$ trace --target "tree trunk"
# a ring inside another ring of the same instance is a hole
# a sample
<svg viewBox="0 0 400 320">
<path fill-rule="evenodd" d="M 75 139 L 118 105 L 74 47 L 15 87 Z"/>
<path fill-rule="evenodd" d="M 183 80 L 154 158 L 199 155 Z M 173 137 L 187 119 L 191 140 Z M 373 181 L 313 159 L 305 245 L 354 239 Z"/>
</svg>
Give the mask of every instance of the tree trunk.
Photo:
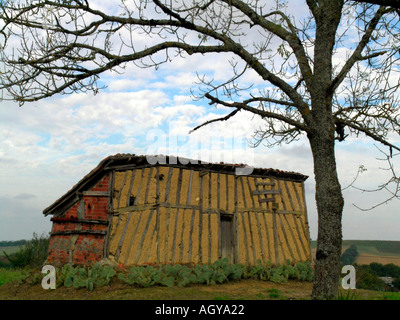
<svg viewBox="0 0 400 320">
<path fill-rule="evenodd" d="M 316 257 L 314 282 L 312 295 L 313 299 L 331 299 L 337 296 L 340 272 L 340 262 L 342 243 L 342 214 L 344 203 L 340 185 L 337 174 L 334 143 L 334 124 L 324 124 L 320 122 L 319 127 L 314 135 L 309 135 L 309 139 L 313 155 L 314 165 L 314 172 L 316 184 L 316 198 L 318 217 L 318 235 Z"/>
<path fill-rule="evenodd" d="M 338 178 L 335 157 L 335 123 L 332 113 L 332 103 L 333 93 L 331 88 L 333 67 L 332 66 L 332 58 L 335 41 L 336 33 L 341 17 L 344 0 L 318 0 L 318 6 L 314 11 L 316 23 L 316 36 L 314 52 L 314 75 L 310 90 L 312 104 L 308 135 L 313 156 L 316 188 L 315 192 L 318 216 L 318 234 L 313 294 L 313 299 L 332 299 L 337 295 L 338 289 L 340 261 L 342 241 L 342 214 L 344 203 Z"/>
</svg>

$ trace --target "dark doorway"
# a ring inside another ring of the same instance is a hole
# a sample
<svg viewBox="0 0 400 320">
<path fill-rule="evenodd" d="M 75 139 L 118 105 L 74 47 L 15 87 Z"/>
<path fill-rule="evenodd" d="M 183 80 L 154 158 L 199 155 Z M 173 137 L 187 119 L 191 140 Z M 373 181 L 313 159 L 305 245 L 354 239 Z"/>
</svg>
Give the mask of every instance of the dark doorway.
<svg viewBox="0 0 400 320">
<path fill-rule="evenodd" d="M 221 214 L 220 218 L 221 226 L 221 237 L 220 241 L 221 247 L 221 259 L 226 258 L 228 258 L 228 262 L 230 263 L 234 263 L 235 242 L 234 239 L 233 216 L 231 215 L 225 215 Z"/>
</svg>

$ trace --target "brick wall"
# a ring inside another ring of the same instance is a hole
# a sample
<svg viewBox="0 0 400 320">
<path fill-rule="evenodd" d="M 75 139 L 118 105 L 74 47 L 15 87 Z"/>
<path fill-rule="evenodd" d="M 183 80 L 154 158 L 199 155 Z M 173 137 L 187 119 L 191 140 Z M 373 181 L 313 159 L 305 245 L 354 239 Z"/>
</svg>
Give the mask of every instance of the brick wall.
<svg viewBox="0 0 400 320">
<path fill-rule="evenodd" d="M 103 255 L 105 233 L 107 228 L 108 214 L 108 197 L 96 195 L 84 195 L 62 215 L 51 219 L 53 223 L 52 230 L 52 235 L 50 240 L 49 249 L 48 264 L 59 265 L 69 263 L 83 265 L 91 264 L 102 259 Z M 107 174 L 102 178 L 91 188 L 86 191 L 93 191 L 108 192 L 109 182 L 109 175 Z M 84 210 L 83 218 L 78 215 L 78 210 Z M 92 234 L 97 232 L 102 232 L 103 234 Z"/>
</svg>

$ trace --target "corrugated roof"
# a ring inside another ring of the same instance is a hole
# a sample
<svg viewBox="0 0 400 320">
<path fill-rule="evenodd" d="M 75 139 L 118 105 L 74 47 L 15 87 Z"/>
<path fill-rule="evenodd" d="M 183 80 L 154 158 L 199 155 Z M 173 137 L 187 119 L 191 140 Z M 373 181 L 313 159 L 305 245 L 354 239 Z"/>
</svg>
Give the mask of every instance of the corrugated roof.
<svg viewBox="0 0 400 320">
<path fill-rule="evenodd" d="M 98 179 L 103 175 L 105 171 L 115 169 L 123 169 L 129 167 L 138 167 L 146 165 L 171 166 L 190 168 L 200 170 L 205 170 L 222 172 L 232 174 L 243 174 L 255 176 L 268 176 L 285 179 L 288 179 L 301 182 L 306 180 L 308 176 L 295 172 L 291 172 L 268 168 L 255 168 L 242 164 L 231 164 L 222 162 L 216 163 L 210 163 L 199 160 L 190 159 L 181 157 L 160 155 L 146 155 L 124 154 L 116 154 L 107 157 L 100 162 L 95 168 L 86 175 L 65 194 L 44 210 L 42 214 L 46 215 L 53 214 L 58 208 L 62 207 L 76 197 L 78 193 L 85 191 Z"/>
</svg>

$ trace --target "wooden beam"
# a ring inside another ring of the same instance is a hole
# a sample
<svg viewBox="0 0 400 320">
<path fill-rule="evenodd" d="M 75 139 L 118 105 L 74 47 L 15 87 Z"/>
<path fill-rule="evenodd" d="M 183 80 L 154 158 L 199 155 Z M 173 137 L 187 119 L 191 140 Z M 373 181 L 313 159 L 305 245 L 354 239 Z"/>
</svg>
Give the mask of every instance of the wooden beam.
<svg viewBox="0 0 400 320">
<path fill-rule="evenodd" d="M 125 173 L 123 181 L 121 186 L 120 187 L 118 195 L 117 203 L 117 207 L 120 208 L 120 201 L 123 189 L 127 179 L 128 173 L 128 171 L 125 171 Z"/>
<path fill-rule="evenodd" d="M 106 231 L 100 230 L 65 230 L 63 231 L 51 232 L 50 234 L 51 236 L 58 235 L 67 235 L 80 234 L 84 234 L 101 235 L 105 235 L 106 233 Z"/>
<path fill-rule="evenodd" d="M 169 170 L 167 179 L 165 196 L 164 202 L 169 202 L 169 193 L 170 191 L 171 179 L 173 171 L 173 167 L 170 167 Z"/>
<path fill-rule="evenodd" d="M 96 196 L 105 197 L 109 197 L 109 195 L 110 195 L 108 191 L 83 191 L 82 194 L 84 196 Z"/>
<path fill-rule="evenodd" d="M 208 172 L 209 174 L 209 170 L 202 169 L 201 171 L 200 169 L 199 176 L 201 177 L 207 174 Z"/>
<path fill-rule="evenodd" d="M 190 170 L 190 174 L 188 188 L 186 203 L 188 205 L 190 205 L 191 201 L 191 195 L 192 187 L 193 175 L 194 171 L 192 170 Z"/>
<path fill-rule="evenodd" d="M 138 242 L 138 247 L 139 249 L 136 254 L 135 261 L 135 263 L 138 263 L 139 260 L 142 252 L 143 244 L 146 235 L 148 230 L 151 219 L 153 215 L 154 210 L 151 210 L 148 217 L 145 227 L 145 228 L 141 236 L 141 239 L 139 244 Z"/>
<path fill-rule="evenodd" d="M 109 248 L 110 238 L 112 227 L 113 215 L 109 213 L 112 211 L 113 192 L 114 180 L 114 171 L 109 171 L 109 179 L 108 188 L 110 195 L 107 202 L 108 202 L 107 206 L 108 206 L 108 215 L 107 221 L 108 219 L 108 224 L 104 241 L 103 256 L 104 258 L 108 258 L 109 252 Z"/>
<path fill-rule="evenodd" d="M 192 212 L 190 225 L 190 229 L 189 234 L 190 232 L 189 239 L 189 248 L 188 257 L 189 263 L 195 262 L 193 261 L 192 260 L 192 252 L 193 242 L 192 237 L 194 225 L 194 221 L 196 212 L 197 211 L 193 208 Z"/>
<path fill-rule="evenodd" d="M 135 205 L 118 209 L 113 212 L 114 215 L 118 215 L 123 213 L 125 212 L 136 211 L 140 211 L 144 210 L 153 209 L 159 205 L 158 203 L 151 203 L 153 204 L 149 204 Z"/>
<path fill-rule="evenodd" d="M 120 255 L 121 249 L 124 243 L 126 233 L 129 226 L 129 225 L 133 212 L 130 212 L 128 216 L 127 220 L 125 223 L 124 229 L 118 244 L 115 256 L 115 259 L 118 261 Z"/>
<path fill-rule="evenodd" d="M 255 190 L 251 192 L 253 193 L 251 194 L 256 195 L 264 195 L 269 194 L 267 195 L 272 194 L 278 194 L 281 192 L 278 190 Z"/>
<path fill-rule="evenodd" d="M 65 217 L 54 217 L 49 220 L 53 222 L 64 223 L 70 222 L 77 223 L 97 224 L 104 225 L 108 225 L 108 221 L 106 220 L 85 219 L 81 219 Z"/>
<path fill-rule="evenodd" d="M 139 218 L 136 224 L 135 229 L 132 236 L 131 235 L 128 247 L 127 252 L 125 259 L 124 264 L 127 264 L 128 259 L 129 259 L 132 246 L 134 242 L 134 240 L 136 236 L 138 228 L 141 222 L 141 219 L 143 215 L 143 213 L 139 213 Z"/>
<path fill-rule="evenodd" d="M 275 183 L 273 182 L 256 182 L 258 181 L 255 182 L 256 186 L 275 186 Z"/>
<path fill-rule="evenodd" d="M 135 178 L 136 170 L 132 170 L 131 180 L 130 183 L 128 192 L 126 202 L 126 203 L 127 208 L 130 204 L 130 200 L 133 186 L 133 183 Z"/>
<path fill-rule="evenodd" d="M 144 204 L 148 203 L 148 198 L 149 190 L 152 174 L 153 168 L 155 167 L 150 167 L 149 174 L 148 173 L 148 178 L 146 187 L 144 203 L 146 203 Z"/>
<path fill-rule="evenodd" d="M 279 248 L 278 239 L 277 226 L 276 217 L 276 213 L 274 209 L 273 216 L 273 235 L 274 239 L 275 255 L 275 264 L 279 264 L 280 263 L 279 252 L 278 246 Z"/>
<path fill-rule="evenodd" d="M 259 199 L 259 203 L 263 203 L 274 202 L 276 201 L 276 198 L 275 197 L 271 197 L 269 198 L 263 198 Z"/>
</svg>

